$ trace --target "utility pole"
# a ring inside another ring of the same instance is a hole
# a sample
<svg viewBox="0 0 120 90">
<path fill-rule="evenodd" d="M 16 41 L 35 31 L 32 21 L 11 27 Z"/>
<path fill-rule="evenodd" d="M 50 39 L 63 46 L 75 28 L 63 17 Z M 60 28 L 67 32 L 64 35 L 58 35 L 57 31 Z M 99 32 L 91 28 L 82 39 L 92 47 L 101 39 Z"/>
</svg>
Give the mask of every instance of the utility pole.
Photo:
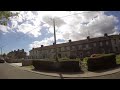
<svg viewBox="0 0 120 90">
<path fill-rule="evenodd" d="M 58 62 L 57 52 L 56 42 L 56 38 L 55 25 L 55 19 L 53 17 L 53 21 L 54 33 L 54 41 L 55 53 L 55 58 L 58 63 L 59 61 Z"/>
</svg>

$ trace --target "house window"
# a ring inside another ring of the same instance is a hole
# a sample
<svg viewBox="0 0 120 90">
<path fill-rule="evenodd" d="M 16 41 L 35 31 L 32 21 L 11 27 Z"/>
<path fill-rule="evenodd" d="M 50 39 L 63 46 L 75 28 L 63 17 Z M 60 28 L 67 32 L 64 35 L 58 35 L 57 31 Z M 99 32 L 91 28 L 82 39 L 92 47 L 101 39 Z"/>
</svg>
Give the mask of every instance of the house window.
<svg viewBox="0 0 120 90">
<path fill-rule="evenodd" d="M 110 42 L 106 41 L 106 45 L 110 44 L 108 43 Z"/>
<path fill-rule="evenodd" d="M 102 53 L 105 53 L 105 51 L 106 50 L 102 49 Z"/>
<path fill-rule="evenodd" d="M 96 43 L 93 43 L 93 46 L 96 47 Z"/>
<path fill-rule="evenodd" d="M 61 58 L 61 54 L 58 54 L 58 57 Z"/>
<path fill-rule="evenodd" d="M 75 46 L 72 46 L 72 50 L 75 50 Z"/>
<path fill-rule="evenodd" d="M 118 51 L 118 47 L 115 47 L 116 51 Z"/>
<path fill-rule="evenodd" d="M 79 50 L 82 49 L 82 45 L 79 45 Z"/>
<path fill-rule="evenodd" d="M 59 53 L 61 51 L 61 47 L 59 47 L 58 50 Z"/>
<path fill-rule="evenodd" d="M 116 44 L 116 39 L 114 39 L 114 44 Z"/>
<path fill-rule="evenodd" d="M 63 48 L 62 46 L 61 51 L 64 51 L 64 47 Z"/>
<path fill-rule="evenodd" d="M 90 54 L 89 50 L 87 53 L 88 57 Z"/>
<path fill-rule="evenodd" d="M 88 46 L 90 45 L 86 44 L 86 48 L 90 47 Z"/>
<path fill-rule="evenodd" d="M 104 43 L 100 42 L 100 46 L 103 46 L 103 44 Z"/>
<path fill-rule="evenodd" d="M 66 47 L 66 50 L 70 50 L 70 47 Z"/>
</svg>

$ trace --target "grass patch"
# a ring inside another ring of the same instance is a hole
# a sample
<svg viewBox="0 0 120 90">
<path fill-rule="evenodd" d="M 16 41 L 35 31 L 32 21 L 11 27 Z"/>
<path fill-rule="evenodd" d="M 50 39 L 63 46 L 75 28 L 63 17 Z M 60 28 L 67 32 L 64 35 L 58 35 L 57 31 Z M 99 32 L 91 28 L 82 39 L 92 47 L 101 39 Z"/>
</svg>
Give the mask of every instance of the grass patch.
<svg viewBox="0 0 120 90">
<path fill-rule="evenodd" d="M 119 64 L 120 64 L 120 55 L 116 55 L 116 63 Z"/>
<path fill-rule="evenodd" d="M 34 66 L 32 65 L 28 66 L 21 66 L 27 68 L 34 69 Z"/>
</svg>

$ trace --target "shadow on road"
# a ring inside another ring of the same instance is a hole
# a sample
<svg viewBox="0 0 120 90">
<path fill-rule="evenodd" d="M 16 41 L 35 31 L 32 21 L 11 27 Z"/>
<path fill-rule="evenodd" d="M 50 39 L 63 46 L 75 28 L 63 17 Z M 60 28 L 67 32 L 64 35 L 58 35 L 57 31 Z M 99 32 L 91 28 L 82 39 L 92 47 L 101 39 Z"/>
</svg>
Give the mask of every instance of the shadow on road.
<svg viewBox="0 0 120 90">
<path fill-rule="evenodd" d="M 120 65 L 118 65 L 112 68 L 102 70 L 92 71 L 90 72 L 101 73 L 108 71 L 114 70 L 120 68 Z"/>
<path fill-rule="evenodd" d="M 59 75 L 60 79 L 64 79 L 63 73 L 64 74 L 71 74 L 69 75 L 76 74 L 83 74 L 84 72 L 83 71 L 77 72 L 59 72 L 46 70 L 41 70 L 31 69 L 34 71 L 46 73 L 50 73 L 57 74 Z"/>
</svg>

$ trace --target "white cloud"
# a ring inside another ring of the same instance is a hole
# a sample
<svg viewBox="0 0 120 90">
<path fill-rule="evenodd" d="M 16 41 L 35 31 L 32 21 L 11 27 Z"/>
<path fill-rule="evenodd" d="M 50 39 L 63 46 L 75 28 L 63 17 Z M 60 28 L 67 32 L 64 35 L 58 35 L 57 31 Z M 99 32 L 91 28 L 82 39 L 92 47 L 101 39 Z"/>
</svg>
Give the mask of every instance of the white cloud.
<svg viewBox="0 0 120 90">
<path fill-rule="evenodd" d="M 41 47 L 41 45 L 48 46 L 48 45 L 52 45 L 53 43 L 53 39 L 54 41 L 53 37 L 49 38 L 45 38 L 44 40 L 40 41 L 35 41 L 31 43 L 33 44 L 29 44 L 29 49 L 36 48 L 37 47 Z"/>
<path fill-rule="evenodd" d="M 58 25 L 58 27 L 56 27 L 56 39 L 59 40 L 57 39 L 62 39 L 66 42 L 70 39 L 74 40 L 73 41 L 77 40 L 84 39 L 89 35 L 91 37 L 96 37 L 101 36 L 105 33 L 112 34 L 116 34 L 118 29 L 118 26 L 117 28 L 116 23 L 118 23 L 118 21 L 117 17 L 113 16 L 114 15 L 108 16 L 102 11 L 90 12 L 77 12 L 74 11 L 70 12 L 44 12 L 44 13 L 42 12 L 36 12 L 37 15 L 40 16 L 40 13 L 42 14 L 40 18 L 42 19 L 40 20 L 49 24 L 44 24 L 44 26 L 48 27 L 53 25 L 52 20 L 49 19 L 49 17 L 51 17 L 56 16 L 52 14 L 54 14 L 58 15 L 59 18 L 60 17 L 71 14 L 76 14 L 76 15 L 74 15 L 66 17 L 59 19 L 57 18 L 56 23 L 61 23 L 62 21 L 62 25 Z M 34 41 L 31 45 L 30 43 L 30 48 L 35 47 L 37 47 L 43 44 L 44 45 L 48 45 L 52 44 L 54 39 L 52 38 L 54 37 L 49 38 L 45 37 L 47 38 L 41 41 Z M 53 27 L 50 27 L 48 31 L 48 33 L 54 33 Z M 81 14 L 77 14 L 75 13 L 79 13 Z M 56 43 L 60 43 L 62 42 L 58 42 Z M 58 13 L 60 14 L 57 14 Z"/>
<path fill-rule="evenodd" d="M 35 37 L 37 37 L 41 35 L 41 29 L 43 26 L 46 27 L 50 27 L 48 31 L 48 33 L 54 33 L 53 26 L 53 21 L 49 18 L 55 18 L 55 22 L 57 27 L 56 26 L 56 31 L 57 37 L 56 35 L 57 40 L 60 39 L 62 39 L 66 41 L 69 39 L 76 40 L 84 39 L 85 38 L 89 35 L 92 37 L 101 36 L 105 33 L 112 34 L 113 34 L 117 33 L 118 27 L 114 24 L 118 23 L 118 19 L 114 16 L 113 15 L 109 16 L 108 16 L 102 11 L 71 11 L 73 12 L 65 11 L 19 11 L 21 12 L 17 11 L 20 13 L 18 17 L 14 17 L 10 19 L 9 26 L 8 24 L 9 29 L 1 30 L 4 31 L 6 33 L 9 31 L 16 30 L 17 32 L 21 32 L 28 35 Z M 36 41 L 31 44 L 30 43 L 30 47 L 36 47 L 36 45 L 40 46 L 40 44 L 48 45 L 53 42 L 54 39 L 51 39 L 53 36 L 49 39 L 50 38 L 44 37 L 47 38 L 41 41 Z M 65 16 L 67 15 L 71 15 L 63 18 L 58 18 L 61 17 Z M 76 14 L 76 13 L 80 13 L 81 14 Z M 75 14 L 73 15 L 70 14 Z M 39 28 L 36 28 L 37 27 Z"/>
</svg>

